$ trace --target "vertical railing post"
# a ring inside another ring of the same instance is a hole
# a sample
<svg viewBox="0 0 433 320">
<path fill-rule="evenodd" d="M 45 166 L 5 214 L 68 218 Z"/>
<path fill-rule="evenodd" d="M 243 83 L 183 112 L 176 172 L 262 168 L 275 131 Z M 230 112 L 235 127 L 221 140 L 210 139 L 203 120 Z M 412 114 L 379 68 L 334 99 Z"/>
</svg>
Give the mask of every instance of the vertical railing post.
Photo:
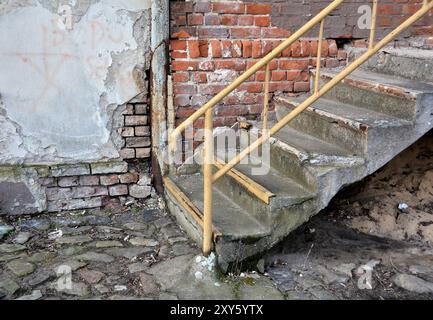
<svg viewBox="0 0 433 320">
<path fill-rule="evenodd" d="M 324 25 L 324 19 L 322 19 L 320 23 L 319 38 L 317 51 L 316 70 L 315 82 L 314 89 L 314 94 L 317 94 L 319 89 L 320 70 L 321 64 L 322 43 L 323 39 Z"/>
<path fill-rule="evenodd" d="M 264 91 L 264 99 L 263 118 L 263 131 L 266 131 L 268 128 L 268 115 L 269 95 L 269 91 L 270 71 L 270 62 L 268 62 L 266 66 L 265 76 Z"/>
<path fill-rule="evenodd" d="M 370 51 L 372 49 L 374 45 L 374 41 L 375 35 L 376 24 L 377 8 L 378 0 L 373 0 L 373 4 L 371 22 L 369 43 L 369 47 Z"/>
<path fill-rule="evenodd" d="M 205 128 L 204 137 L 204 149 L 203 166 L 204 188 L 204 206 L 203 237 L 203 253 L 206 257 L 211 251 L 212 249 L 212 235 L 213 231 L 212 216 L 212 168 L 214 159 L 213 152 L 214 154 L 213 137 L 213 111 L 210 107 L 205 113 L 204 130 Z"/>
</svg>

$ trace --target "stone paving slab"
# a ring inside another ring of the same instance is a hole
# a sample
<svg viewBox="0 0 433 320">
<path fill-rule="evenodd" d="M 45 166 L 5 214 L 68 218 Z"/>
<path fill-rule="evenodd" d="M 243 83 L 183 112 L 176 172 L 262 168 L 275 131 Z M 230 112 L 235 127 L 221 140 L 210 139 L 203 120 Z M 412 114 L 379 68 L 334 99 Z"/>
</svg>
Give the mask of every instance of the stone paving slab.
<svg viewBox="0 0 433 320">
<path fill-rule="evenodd" d="M 140 204 L 134 204 L 135 210 L 125 207 L 108 210 L 94 210 L 56 213 L 22 217 L 16 220 L 8 220 L 4 217 L 0 218 L 1 233 L 0 246 L 0 297 L 7 299 L 33 300 L 42 299 L 106 299 L 110 300 L 131 299 L 212 299 L 254 299 L 283 298 L 270 279 L 262 276 L 253 283 L 219 275 L 213 262 L 211 272 L 208 265 L 203 264 L 206 258 L 200 256 L 200 250 L 178 226 L 159 204 L 164 202 L 156 198 L 151 198 Z"/>
</svg>

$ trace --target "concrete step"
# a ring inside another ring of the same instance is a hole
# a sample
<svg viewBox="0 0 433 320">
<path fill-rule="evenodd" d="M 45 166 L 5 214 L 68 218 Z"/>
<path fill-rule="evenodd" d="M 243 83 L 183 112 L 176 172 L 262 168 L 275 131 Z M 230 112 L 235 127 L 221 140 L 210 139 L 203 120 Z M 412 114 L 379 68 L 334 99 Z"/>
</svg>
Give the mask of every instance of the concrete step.
<svg viewBox="0 0 433 320">
<path fill-rule="evenodd" d="M 247 163 L 240 163 L 234 168 L 273 194 L 269 199 L 269 203 L 265 203 L 252 193 L 247 190 L 245 185 L 241 183 L 229 175 L 222 176 L 216 183 L 217 189 L 229 197 L 248 212 L 265 225 L 270 225 L 273 216 L 293 205 L 298 205 L 313 198 L 316 195 L 311 191 L 307 189 L 293 179 L 272 167 L 261 158 L 250 156 Z"/>
<path fill-rule="evenodd" d="M 413 48 L 398 48 L 388 47 L 383 49 L 360 67 L 362 68 L 376 72 L 395 76 L 411 80 L 433 83 L 433 51 Z M 352 61 L 364 53 L 367 49 L 355 48 L 349 48 L 349 61 Z"/>
<path fill-rule="evenodd" d="M 394 76 L 376 73 L 371 71 L 358 69 L 351 74 L 322 97 L 323 98 L 347 104 L 351 104 L 356 106 L 375 111 L 405 120 L 414 121 L 418 110 L 418 102 L 423 98 L 425 94 L 433 93 L 433 85 L 428 83 L 398 78 Z M 342 70 L 340 67 L 335 69 L 325 69 L 321 70 L 321 77 L 320 86 L 327 82 Z M 315 76 L 315 70 L 311 72 Z"/>
<path fill-rule="evenodd" d="M 270 139 L 270 160 L 267 160 L 271 167 L 299 183 L 305 188 L 314 192 L 318 189 L 317 183 L 318 177 L 326 173 L 336 167 L 348 167 L 360 165 L 364 163 L 364 159 L 342 148 L 287 126 L 282 129 Z M 247 131 L 241 132 L 241 139 L 240 137 L 241 148 L 244 148 L 256 139 L 261 133 L 262 123 L 252 122 L 253 126 Z M 269 126 L 273 125 L 272 121 Z"/>
<path fill-rule="evenodd" d="M 356 155 L 363 155 L 367 153 L 368 139 L 367 139 L 369 131 L 412 125 L 409 121 L 400 119 L 371 110 L 336 101 L 321 98 L 306 109 L 297 117 L 287 125 L 293 128 L 310 135 L 349 151 Z M 279 120 L 289 113 L 310 96 L 306 94 L 295 97 L 283 96 L 274 98 L 277 118 Z"/>
<path fill-rule="evenodd" d="M 245 238 L 252 239 L 264 237 L 269 234 L 269 229 L 253 217 L 245 210 L 216 188 L 213 188 L 213 224 L 214 226 L 225 240 L 239 240 Z M 185 176 L 174 176 L 170 178 L 195 205 L 202 213 L 204 209 L 203 204 L 203 176 L 199 173 Z M 197 237 L 201 238 L 201 234 Z M 176 200 L 172 198 L 176 203 Z"/>
</svg>

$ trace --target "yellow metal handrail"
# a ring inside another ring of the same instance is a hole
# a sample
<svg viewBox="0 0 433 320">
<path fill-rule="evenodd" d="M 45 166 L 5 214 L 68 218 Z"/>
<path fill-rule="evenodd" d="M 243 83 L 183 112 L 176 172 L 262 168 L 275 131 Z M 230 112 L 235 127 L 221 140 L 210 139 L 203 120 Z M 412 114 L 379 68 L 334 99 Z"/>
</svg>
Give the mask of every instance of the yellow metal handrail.
<svg viewBox="0 0 433 320">
<path fill-rule="evenodd" d="M 176 140 L 187 127 L 200 117 L 205 115 L 204 152 L 203 172 L 204 182 L 203 242 L 203 254 L 209 254 L 212 248 L 212 187 L 213 183 L 236 166 L 243 158 L 247 156 L 285 126 L 298 115 L 331 89 L 402 32 L 433 8 L 433 0 L 424 0 L 421 8 L 391 32 L 374 46 L 374 42 L 377 8 L 377 0 L 373 0 L 372 17 L 368 50 L 339 73 L 331 80 L 325 84 L 319 90 L 319 83 L 324 22 L 326 16 L 341 4 L 345 0 L 335 0 L 325 8 L 296 32 L 259 61 L 199 109 L 173 131 L 169 139 L 169 152 L 175 151 Z M 213 175 L 212 169 L 214 162 L 213 149 L 213 107 L 229 94 L 264 66 L 266 69 L 265 74 L 263 122 L 263 132 L 260 137 L 222 167 Z M 319 39 L 317 54 L 315 84 L 314 93 L 268 130 L 267 126 L 270 71 L 269 62 L 303 35 L 320 22 Z"/>
</svg>

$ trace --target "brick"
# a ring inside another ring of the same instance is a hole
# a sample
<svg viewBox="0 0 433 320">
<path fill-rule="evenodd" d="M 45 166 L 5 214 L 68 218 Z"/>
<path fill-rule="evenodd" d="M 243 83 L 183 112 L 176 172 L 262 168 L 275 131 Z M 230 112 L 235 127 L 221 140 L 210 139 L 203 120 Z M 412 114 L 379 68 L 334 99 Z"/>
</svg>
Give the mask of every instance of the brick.
<svg viewBox="0 0 433 320">
<path fill-rule="evenodd" d="M 255 39 L 260 38 L 260 28 L 258 27 L 235 27 L 230 29 L 230 34 L 232 38 L 239 39 Z"/>
<path fill-rule="evenodd" d="M 108 195 L 108 191 L 106 187 L 98 186 L 91 187 L 89 186 L 83 186 L 81 187 L 74 187 L 72 190 L 72 198 L 88 198 L 98 196 L 104 196 Z"/>
<path fill-rule="evenodd" d="M 146 158 L 150 157 L 151 152 L 151 148 L 136 148 L 136 157 L 139 158 Z"/>
<path fill-rule="evenodd" d="M 263 85 L 264 84 L 256 82 L 258 83 L 244 83 L 239 86 L 239 91 L 246 91 L 250 93 L 258 93 L 263 91 Z"/>
<path fill-rule="evenodd" d="M 110 196 L 116 196 L 127 195 L 128 193 L 128 186 L 126 185 L 118 184 L 120 185 L 110 186 L 109 188 L 109 192 Z"/>
<path fill-rule="evenodd" d="M 345 50 L 339 49 L 341 50 L 338 50 L 337 54 L 337 58 L 340 60 L 346 60 L 347 58 L 347 52 Z"/>
<path fill-rule="evenodd" d="M 340 64 L 339 60 L 337 59 L 329 58 L 327 59 L 326 60 L 325 67 L 330 68 L 334 68 L 339 66 Z"/>
<path fill-rule="evenodd" d="M 189 14 L 187 18 L 188 24 L 189 25 L 191 26 L 196 25 L 203 25 L 204 21 L 204 18 L 202 14 Z"/>
<path fill-rule="evenodd" d="M 294 92 L 308 92 L 310 90 L 310 86 L 309 82 L 295 82 L 294 85 Z"/>
<path fill-rule="evenodd" d="M 189 40 L 188 43 L 188 53 L 190 58 L 196 58 L 200 57 L 199 43 L 198 40 Z"/>
<path fill-rule="evenodd" d="M 204 40 L 200 41 L 199 42 L 199 47 L 200 57 L 208 57 L 209 53 L 209 45 L 208 41 Z"/>
<path fill-rule="evenodd" d="M 147 198 L 151 193 L 152 187 L 150 186 L 149 186 L 134 185 L 130 186 L 130 196 L 131 196 L 135 198 L 142 199 Z"/>
<path fill-rule="evenodd" d="M 281 81 L 286 80 L 286 72 L 284 71 L 272 71 L 271 76 L 271 80 L 274 81 Z"/>
<path fill-rule="evenodd" d="M 190 95 L 176 95 L 174 98 L 174 104 L 177 106 L 185 106 L 189 105 L 190 101 Z"/>
<path fill-rule="evenodd" d="M 215 68 L 216 69 L 228 69 L 238 71 L 244 71 L 246 67 L 246 63 L 245 60 L 234 59 L 228 60 L 229 59 L 225 60 L 218 60 L 214 62 Z"/>
<path fill-rule="evenodd" d="M 144 115 L 148 113 L 148 109 L 147 104 L 136 104 L 134 108 L 134 110 L 135 114 L 140 115 Z"/>
<path fill-rule="evenodd" d="M 58 185 L 61 187 L 66 187 L 75 186 L 79 185 L 79 178 L 77 177 L 63 177 L 58 179 Z"/>
<path fill-rule="evenodd" d="M 293 81 L 300 80 L 301 76 L 301 71 L 297 70 L 289 70 L 291 71 L 287 71 L 287 80 L 289 81 Z"/>
<path fill-rule="evenodd" d="M 196 92 L 196 86 L 192 84 L 181 84 L 175 83 L 174 86 L 173 90 L 176 95 L 179 94 L 195 94 Z M 148 123 L 143 123 L 146 124 Z"/>
<path fill-rule="evenodd" d="M 222 40 L 221 43 L 221 54 L 223 58 L 229 58 L 233 55 L 231 55 L 231 51 L 232 41 L 230 40 Z"/>
<path fill-rule="evenodd" d="M 252 58 L 258 58 L 262 56 L 262 51 L 261 42 L 259 41 L 253 41 L 252 44 Z"/>
<path fill-rule="evenodd" d="M 269 85 L 269 91 L 272 92 L 279 91 L 288 92 L 292 92 L 293 90 L 293 82 L 286 81 L 282 81 L 280 82 L 271 82 Z"/>
<path fill-rule="evenodd" d="M 183 16 L 176 16 L 173 18 L 174 22 L 175 25 L 178 26 L 185 26 L 186 24 L 186 16 L 182 15 Z"/>
<path fill-rule="evenodd" d="M 70 176 L 81 175 L 85 175 L 90 174 L 90 169 L 89 165 L 85 164 L 77 164 L 75 165 L 60 165 L 53 167 L 51 167 L 51 174 L 53 177 Z"/>
<path fill-rule="evenodd" d="M 223 104 L 228 105 L 235 105 L 240 103 L 239 99 L 240 98 L 235 95 L 231 94 L 227 96 L 223 99 Z"/>
<path fill-rule="evenodd" d="M 122 184 L 136 183 L 138 181 L 139 175 L 136 173 L 127 173 L 119 175 L 119 179 Z"/>
<path fill-rule="evenodd" d="M 172 59 L 183 59 L 188 57 L 187 52 L 181 51 L 173 51 L 172 53 L 171 51 L 171 55 L 170 53 Z"/>
<path fill-rule="evenodd" d="M 272 6 L 269 4 L 257 4 L 253 3 L 255 4 L 247 4 L 246 8 L 246 12 L 247 14 L 262 15 L 270 14 L 271 12 Z"/>
<path fill-rule="evenodd" d="M 244 95 L 241 101 L 242 104 L 250 105 L 260 103 L 263 108 L 264 97 L 263 93 L 248 93 Z"/>
<path fill-rule="evenodd" d="M 221 45 L 219 40 L 212 40 L 210 41 L 211 51 L 211 55 L 213 58 L 217 58 L 221 57 L 222 53 L 221 52 Z"/>
<path fill-rule="evenodd" d="M 280 60 L 279 63 L 279 68 L 283 70 L 293 70 L 291 69 L 299 70 L 303 70 L 307 68 L 309 63 L 309 61 L 305 59 L 306 60 Z"/>
<path fill-rule="evenodd" d="M 127 172 L 128 168 L 128 164 L 125 162 L 102 162 L 98 163 L 95 163 L 91 164 L 91 168 L 92 174 L 97 174 L 116 173 L 122 173 Z M 128 138 L 126 139 L 130 139 L 132 138 Z"/>
<path fill-rule="evenodd" d="M 197 1 L 199 2 L 195 2 L 194 5 L 193 11 L 195 12 L 199 12 L 203 13 L 210 12 L 211 10 L 211 2 L 203 1 Z"/>
<path fill-rule="evenodd" d="M 185 51 L 187 48 L 187 42 L 184 40 L 171 40 L 170 43 L 171 50 L 176 51 Z"/>
<path fill-rule="evenodd" d="M 191 74 L 191 81 L 195 82 L 196 83 L 206 83 L 207 81 L 207 76 L 206 72 L 195 72 Z"/>
<path fill-rule="evenodd" d="M 171 66 L 173 71 L 190 71 L 197 70 L 198 68 L 198 62 L 196 61 L 179 61 L 175 60 L 177 61 L 172 61 Z"/>
<path fill-rule="evenodd" d="M 301 43 L 301 57 L 306 57 L 310 56 L 310 52 L 311 50 L 310 46 L 310 42 L 305 40 L 303 40 L 299 43 Z"/>
<path fill-rule="evenodd" d="M 301 42 L 299 41 L 295 41 L 290 47 L 291 51 L 290 56 L 293 57 L 302 57 L 302 51 Z"/>
<path fill-rule="evenodd" d="M 270 19 L 269 16 L 257 16 L 255 17 L 254 18 L 254 24 L 255 26 L 264 27 L 268 27 L 270 23 Z"/>
<path fill-rule="evenodd" d="M 98 185 L 99 183 L 99 176 L 80 176 L 79 179 L 79 184 L 82 186 L 87 186 Z"/>
<path fill-rule="evenodd" d="M 188 82 L 189 80 L 189 73 L 187 72 L 177 72 L 173 74 L 172 77 L 173 82 Z"/>
<path fill-rule="evenodd" d="M 279 40 L 264 40 L 262 44 L 262 47 L 263 55 L 265 55 L 269 53 L 281 43 L 281 41 Z"/>
<path fill-rule="evenodd" d="M 271 27 L 267 28 L 262 28 L 262 32 L 261 36 L 264 38 L 286 38 L 290 36 L 291 34 L 291 32 L 287 30 L 281 28 L 275 27 Z"/>
<path fill-rule="evenodd" d="M 55 187 L 53 188 L 47 188 L 46 191 L 46 196 L 48 201 L 67 200 L 65 199 L 71 198 L 72 194 L 72 188 L 59 188 Z"/>
<path fill-rule="evenodd" d="M 134 136 L 134 128 L 132 127 L 125 127 L 121 128 L 121 136 L 123 137 L 127 137 Z"/>
<path fill-rule="evenodd" d="M 135 128 L 135 135 L 138 136 L 150 136 L 150 127 L 148 126 L 138 126 L 136 127 Z"/>
<path fill-rule="evenodd" d="M 148 123 L 148 116 L 142 115 L 135 115 L 131 116 L 125 116 L 125 124 L 126 126 L 145 125 Z"/>
<path fill-rule="evenodd" d="M 124 148 L 119 151 L 120 158 L 121 157 L 123 159 L 131 159 L 135 158 L 135 150 L 131 148 Z"/>
<path fill-rule="evenodd" d="M 112 174 L 110 175 L 106 175 L 100 176 L 100 181 L 101 185 L 107 186 L 114 185 L 118 183 L 119 183 L 119 179 L 117 174 Z"/>
<path fill-rule="evenodd" d="M 130 115 L 134 113 L 134 109 L 133 105 L 129 104 L 128 104 L 125 109 L 122 113 L 122 115 Z"/>
<path fill-rule="evenodd" d="M 238 17 L 235 15 L 222 15 L 220 19 L 221 26 L 222 25 L 233 26 L 238 24 Z"/>
<path fill-rule="evenodd" d="M 193 8 L 194 6 L 192 2 L 176 1 L 172 1 L 174 2 L 170 2 L 170 10 L 178 14 L 183 13 L 193 12 Z"/>
<path fill-rule="evenodd" d="M 175 32 L 172 34 L 172 38 L 190 38 L 191 36 L 191 34 L 187 31 L 184 29 L 182 29 L 177 32 Z M 185 50 L 184 48 L 183 50 Z"/>
<path fill-rule="evenodd" d="M 189 107 L 185 108 L 178 108 L 176 111 L 176 116 L 180 118 L 187 118 L 193 114 L 193 113 L 197 111 L 197 108 Z"/>
<path fill-rule="evenodd" d="M 208 100 L 209 99 L 205 96 L 201 95 L 191 96 L 191 106 L 201 106 L 205 104 Z"/>
<path fill-rule="evenodd" d="M 202 27 L 198 29 L 198 34 L 199 38 L 204 38 L 202 39 L 209 38 L 227 38 L 229 34 L 228 28 L 224 28 L 206 27 Z"/>
<path fill-rule="evenodd" d="M 249 112 L 248 106 L 244 105 L 240 105 L 236 106 L 232 106 L 228 107 L 223 106 L 216 109 L 215 114 L 217 116 L 225 117 L 228 116 L 240 116 L 247 115 Z"/>
<path fill-rule="evenodd" d="M 235 58 L 242 57 L 242 41 L 238 40 L 232 42 L 231 51 L 231 56 Z"/>
<path fill-rule="evenodd" d="M 97 208 L 102 206 L 102 197 L 91 197 L 93 198 L 81 199 L 76 199 L 64 200 L 64 199 L 57 201 L 53 202 L 49 202 L 48 205 L 47 211 L 50 212 L 55 212 L 67 210 L 75 210 L 84 209 Z"/>
<path fill-rule="evenodd" d="M 248 58 L 252 56 L 252 42 L 247 40 L 243 40 L 245 41 L 242 41 L 242 55 L 244 58 Z"/>
<path fill-rule="evenodd" d="M 252 26 L 254 23 L 254 16 L 250 15 L 242 15 L 238 17 L 238 25 L 241 26 Z"/>
<path fill-rule="evenodd" d="M 215 70 L 214 69 L 214 63 L 211 61 L 203 61 L 198 64 L 198 70 L 209 71 Z"/>
<path fill-rule="evenodd" d="M 274 60 L 276 59 L 269 61 L 269 70 L 274 70 L 278 69 L 278 60 Z M 254 60 L 256 61 L 248 61 L 247 66 L 248 69 L 255 65 L 259 60 Z M 266 67 L 265 66 L 260 69 L 261 71 L 265 71 L 266 69 Z"/>
<path fill-rule="evenodd" d="M 151 142 L 149 137 L 130 137 L 125 139 L 126 143 L 126 146 L 132 148 L 141 147 L 145 147 L 150 146 Z"/>
<path fill-rule="evenodd" d="M 214 25 L 220 25 L 220 18 L 218 14 L 209 14 L 205 15 L 205 25 L 211 26 Z"/>
<path fill-rule="evenodd" d="M 222 90 L 227 86 L 223 84 L 207 84 L 205 85 L 200 85 L 199 88 L 199 93 L 204 94 L 211 94 L 211 95 L 219 93 Z"/>
<path fill-rule="evenodd" d="M 328 55 L 334 57 L 336 57 L 338 52 L 338 50 L 337 45 L 335 41 L 328 41 Z"/>
<path fill-rule="evenodd" d="M 42 186 L 52 187 L 57 185 L 56 180 L 53 178 L 47 177 L 49 178 L 42 178 L 38 179 L 39 184 Z"/>
<path fill-rule="evenodd" d="M 391 4 L 378 4 L 377 11 L 378 14 L 393 15 L 400 14 L 402 10 L 402 7 L 400 6 L 395 5 Z"/>
<path fill-rule="evenodd" d="M 389 27 L 391 24 L 391 18 L 388 16 L 378 16 L 377 19 L 377 23 L 379 27 Z"/>
<path fill-rule="evenodd" d="M 212 11 L 214 12 L 228 14 L 241 14 L 245 12 L 245 5 L 241 3 L 225 2 L 218 2 L 212 4 Z"/>
</svg>

